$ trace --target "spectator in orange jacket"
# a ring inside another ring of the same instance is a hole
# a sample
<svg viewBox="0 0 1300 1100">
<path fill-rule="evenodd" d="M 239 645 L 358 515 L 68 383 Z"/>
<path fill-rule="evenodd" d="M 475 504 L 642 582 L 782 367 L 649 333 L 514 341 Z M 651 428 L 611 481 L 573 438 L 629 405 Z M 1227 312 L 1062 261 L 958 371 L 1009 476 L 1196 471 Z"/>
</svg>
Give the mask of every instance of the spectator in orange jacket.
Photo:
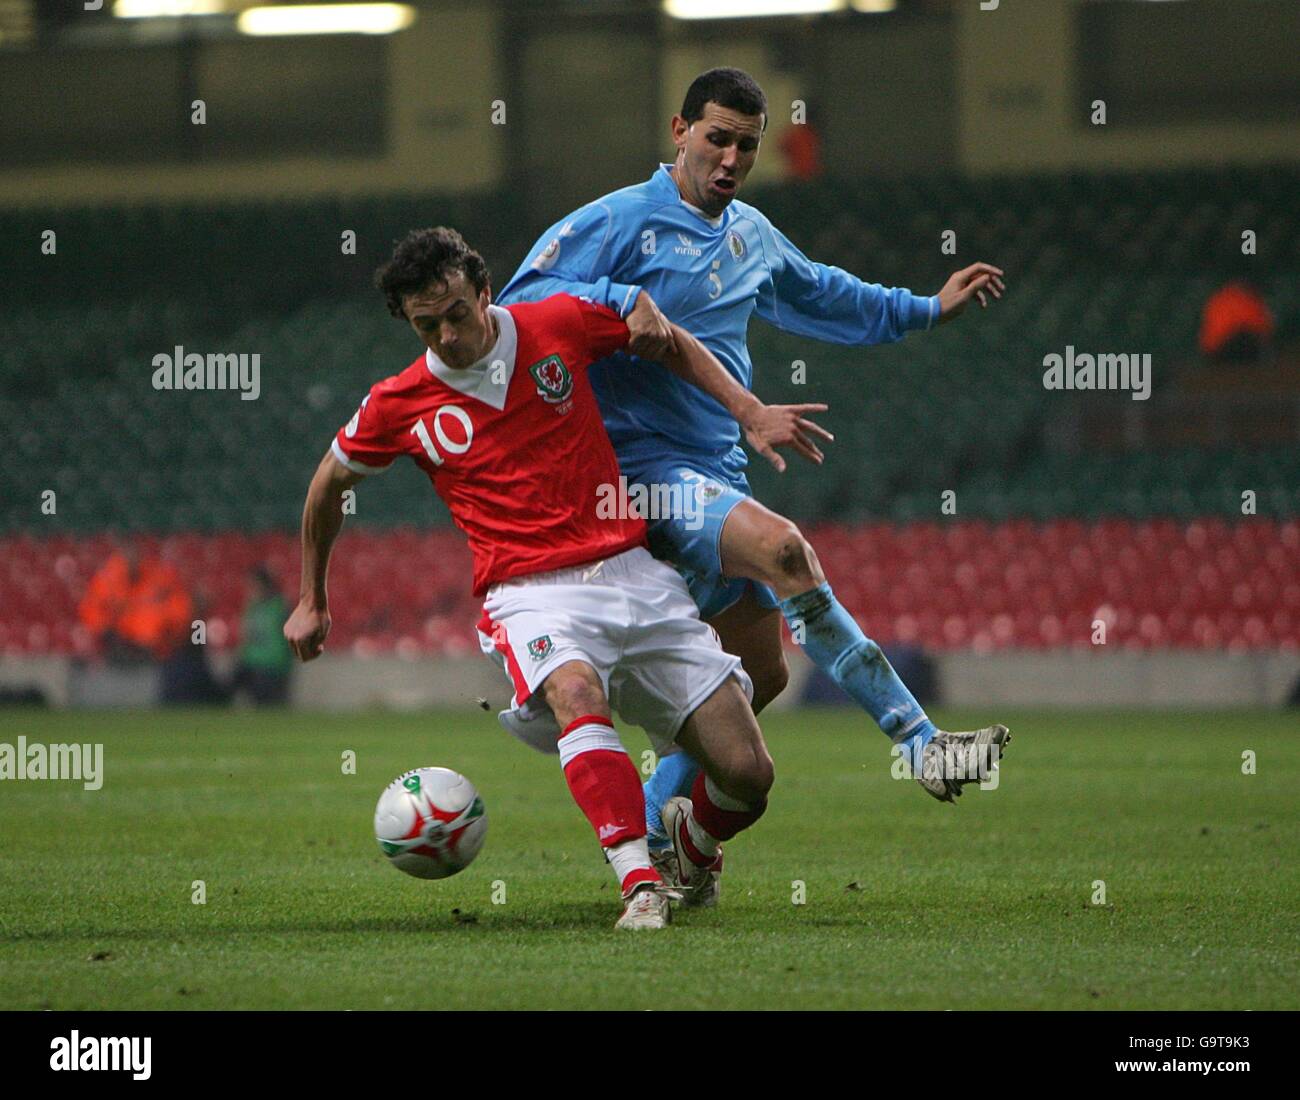
<svg viewBox="0 0 1300 1100">
<path fill-rule="evenodd" d="M 1204 307 L 1198 343 L 1203 354 L 1209 361 L 1225 363 L 1256 363 L 1262 360 L 1271 343 L 1274 332 L 1274 321 L 1266 303 L 1254 289 L 1244 282 L 1226 284 L 1211 296 Z"/>
<path fill-rule="evenodd" d="M 787 175 L 794 180 L 810 181 L 820 177 L 822 169 L 820 155 L 820 136 L 811 121 L 789 125 L 783 132 L 779 140 L 779 148 L 785 159 Z"/>
<path fill-rule="evenodd" d="M 157 558 L 141 558 L 135 547 L 125 544 L 112 554 L 91 580 L 79 610 L 80 619 L 109 659 L 116 662 L 133 663 L 148 659 L 165 660 L 185 641 L 192 619 L 193 605 L 174 566 Z"/>
</svg>

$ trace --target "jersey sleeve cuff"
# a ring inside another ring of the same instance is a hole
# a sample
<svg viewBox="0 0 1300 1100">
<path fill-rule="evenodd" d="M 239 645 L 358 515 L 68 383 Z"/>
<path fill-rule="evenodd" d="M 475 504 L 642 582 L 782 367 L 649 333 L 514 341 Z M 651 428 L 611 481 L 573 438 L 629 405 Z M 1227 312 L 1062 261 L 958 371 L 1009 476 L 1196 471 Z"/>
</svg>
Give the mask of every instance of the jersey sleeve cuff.
<svg viewBox="0 0 1300 1100">
<path fill-rule="evenodd" d="M 634 307 L 641 290 L 641 286 L 611 283 L 608 298 L 608 305 L 617 312 L 624 320 Z"/>
<path fill-rule="evenodd" d="M 931 329 L 938 321 L 940 313 L 940 303 L 938 294 L 933 296 L 912 296 L 909 305 L 909 314 L 906 320 L 906 329 L 910 331 Z"/>
<path fill-rule="evenodd" d="M 331 450 L 335 458 L 348 469 L 357 474 L 365 476 L 381 473 L 388 469 L 392 462 L 383 466 L 372 466 L 364 464 L 349 457 L 343 450 L 336 437 L 332 442 Z"/>
</svg>

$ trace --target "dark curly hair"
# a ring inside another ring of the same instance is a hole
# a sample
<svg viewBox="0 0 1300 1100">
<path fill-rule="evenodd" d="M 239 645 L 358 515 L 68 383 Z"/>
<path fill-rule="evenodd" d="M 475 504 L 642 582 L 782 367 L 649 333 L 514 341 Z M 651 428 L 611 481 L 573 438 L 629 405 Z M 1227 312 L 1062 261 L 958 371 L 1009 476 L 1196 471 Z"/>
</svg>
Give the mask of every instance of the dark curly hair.
<svg viewBox="0 0 1300 1100">
<path fill-rule="evenodd" d="M 457 230 L 440 226 L 409 231 L 401 241 L 396 242 L 391 259 L 375 272 L 375 286 L 385 294 L 388 309 L 395 318 L 406 319 L 402 301 L 404 296 L 419 292 L 435 282 L 445 282 L 453 271 L 461 270 L 478 294 L 491 283 L 488 269 L 482 257 L 468 246 Z"/>
<path fill-rule="evenodd" d="M 759 85 L 748 73 L 736 68 L 714 68 L 696 77 L 687 90 L 680 114 L 689 123 L 694 123 L 702 117 L 705 105 L 710 102 L 745 115 L 763 115 L 763 130 L 767 123 L 767 101 Z"/>
</svg>

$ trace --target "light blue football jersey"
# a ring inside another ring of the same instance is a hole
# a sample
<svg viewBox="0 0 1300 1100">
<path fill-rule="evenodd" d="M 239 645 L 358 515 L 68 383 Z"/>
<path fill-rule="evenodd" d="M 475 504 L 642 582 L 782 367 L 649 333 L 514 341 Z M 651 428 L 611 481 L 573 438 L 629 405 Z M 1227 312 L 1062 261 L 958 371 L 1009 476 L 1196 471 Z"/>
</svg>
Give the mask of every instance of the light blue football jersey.
<svg viewBox="0 0 1300 1100">
<path fill-rule="evenodd" d="M 783 330 L 839 344 L 860 345 L 897 341 L 910 330 L 930 328 L 938 318 L 939 298 L 864 282 L 844 270 L 810 261 L 754 207 L 734 199 L 719 217 L 711 219 L 682 200 L 668 164 L 661 164 L 649 181 L 613 192 L 582 207 L 545 231 L 497 298 L 500 304 L 537 300 L 562 292 L 586 297 L 627 316 L 644 288 L 668 318 L 696 336 L 746 388 L 751 388 L 753 369 L 745 341 L 752 313 Z M 739 426 L 721 405 L 659 364 L 621 352 L 592 366 L 589 372 L 611 440 L 626 472 L 669 451 L 720 457 L 738 447 Z"/>
</svg>

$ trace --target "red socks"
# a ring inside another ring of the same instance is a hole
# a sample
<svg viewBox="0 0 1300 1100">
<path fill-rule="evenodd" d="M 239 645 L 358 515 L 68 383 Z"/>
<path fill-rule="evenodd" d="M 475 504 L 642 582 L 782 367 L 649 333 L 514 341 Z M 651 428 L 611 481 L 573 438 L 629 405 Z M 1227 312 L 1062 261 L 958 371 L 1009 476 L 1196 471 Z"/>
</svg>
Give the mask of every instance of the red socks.
<svg viewBox="0 0 1300 1100">
<path fill-rule="evenodd" d="M 558 742 L 564 774 L 572 796 L 590 823 L 618 876 L 625 897 L 640 883 L 662 881 L 649 860 L 646 844 L 645 804 L 640 778 L 609 720 L 601 716 L 587 715 L 574 720 L 564 730 Z"/>
<path fill-rule="evenodd" d="M 590 823 L 619 878 L 625 897 L 639 884 L 661 881 L 650 862 L 646 843 L 645 804 L 640 778 L 608 718 L 586 714 L 567 725 L 558 742 L 562 768 L 572 796 Z M 696 777 L 691 794 L 693 809 L 683 833 L 683 844 L 689 858 L 699 866 L 710 866 L 718 856 L 718 843 L 729 839 L 758 820 L 766 808 L 766 800 L 751 806 L 726 795 L 701 773 Z"/>
<path fill-rule="evenodd" d="M 701 772 L 695 779 L 691 794 L 694 818 L 701 828 L 717 841 L 726 841 L 753 824 L 761 817 L 766 808 L 766 799 L 755 806 L 745 804 L 724 794 Z"/>
</svg>

